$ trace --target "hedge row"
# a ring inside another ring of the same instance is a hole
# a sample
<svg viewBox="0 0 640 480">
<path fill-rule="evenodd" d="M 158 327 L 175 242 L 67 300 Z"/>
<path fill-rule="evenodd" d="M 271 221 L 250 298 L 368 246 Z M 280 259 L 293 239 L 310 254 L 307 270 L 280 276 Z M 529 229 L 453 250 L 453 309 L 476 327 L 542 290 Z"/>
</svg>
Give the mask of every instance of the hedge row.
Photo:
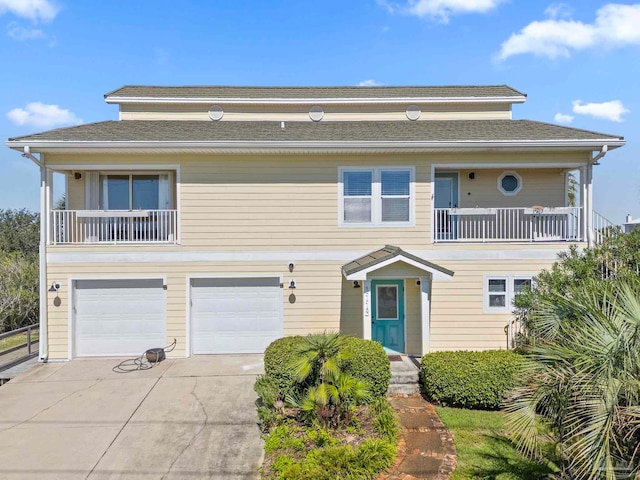
<svg viewBox="0 0 640 480">
<path fill-rule="evenodd" d="M 458 351 L 433 353 L 422 356 L 420 375 L 421 384 L 425 394 L 432 402 L 445 406 L 475 409 L 484 409 L 491 410 L 500 408 L 505 397 L 515 384 L 517 373 L 522 366 L 524 360 L 522 356 L 512 351 L 494 351 Z"/>
<path fill-rule="evenodd" d="M 348 360 L 344 360 L 343 371 L 367 383 L 370 387 L 372 397 L 382 396 L 386 394 L 389 384 L 391 374 L 389 361 L 386 353 L 379 343 L 359 338 L 347 337 L 344 341 L 343 349 L 350 354 Z M 296 351 L 304 342 L 304 338 L 299 336 L 281 338 L 271 343 L 266 350 L 264 356 L 265 374 L 276 381 L 281 392 L 286 393 L 292 392 L 295 382 L 290 366 Z"/>
</svg>

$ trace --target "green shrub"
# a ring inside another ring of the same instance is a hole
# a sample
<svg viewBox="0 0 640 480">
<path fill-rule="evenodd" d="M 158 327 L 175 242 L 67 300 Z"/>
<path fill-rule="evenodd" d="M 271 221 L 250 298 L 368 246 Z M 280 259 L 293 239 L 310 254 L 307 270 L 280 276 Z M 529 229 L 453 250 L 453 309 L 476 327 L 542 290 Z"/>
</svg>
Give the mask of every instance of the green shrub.
<svg viewBox="0 0 640 480">
<path fill-rule="evenodd" d="M 368 384 L 372 398 L 385 395 L 388 388 L 391 374 L 388 358 L 382 346 L 376 342 L 357 338 L 347 337 L 344 341 L 344 348 L 351 358 L 344 360 L 342 371 Z M 264 356 L 265 374 L 274 380 L 283 396 L 294 393 L 296 382 L 294 373 L 291 368 L 291 364 L 296 356 L 295 352 L 304 345 L 305 339 L 299 336 L 285 337 L 272 342 L 267 348 Z"/>
<path fill-rule="evenodd" d="M 296 358 L 296 351 L 299 350 L 304 343 L 303 337 L 297 336 L 280 338 L 271 343 L 265 351 L 264 360 L 265 374 L 275 382 L 280 390 L 282 396 L 295 393 L 294 386 L 296 385 L 295 374 L 291 366 L 292 361 Z"/>
<path fill-rule="evenodd" d="M 351 337 L 345 339 L 344 349 L 350 354 L 348 359 L 344 361 L 343 371 L 357 378 L 366 382 L 369 386 L 370 393 L 373 398 L 386 395 L 391 376 L 390 365 L 388 357 L 381 344 L 374 341 Z"/>
<path fill-rule="evenodd" d="M 522 356 L 511 351 L 499 351 L 495 350 L 478 352 L 472 351 L 440 352 L 428 354 L 422 357 L 420 376 L 422 388 L 429 399 L 435 403 L 445 406 L 474 409 L 483 409 L 490 410 L 499 408 L 505 397 L 514 386 L 516 375 L 524 360 Z"/>
</svg>

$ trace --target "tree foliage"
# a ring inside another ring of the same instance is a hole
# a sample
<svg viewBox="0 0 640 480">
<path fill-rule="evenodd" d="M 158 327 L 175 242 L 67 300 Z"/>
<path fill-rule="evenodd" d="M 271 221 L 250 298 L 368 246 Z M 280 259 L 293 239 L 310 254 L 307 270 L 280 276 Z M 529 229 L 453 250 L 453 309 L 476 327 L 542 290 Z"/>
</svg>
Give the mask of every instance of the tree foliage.
<svg viewBox="0 0 640 480">
<path fill-rule="evenodd" d="M 538 304 L 534 317 L 539 341 L 526 349 L 530 361 L 524 371 L 522 386 L 514 390 L 507 404 L 508 421 L 515 439 L 522 449 L 533 455 L 540 455 L 539 440 L 543 432 L 548 432 L 558 444 L 559 453 L 566 461 L 566 477 L 574 479 L 617 479 L 622 473 L 633 479 L 640 471 L 640 350 L 640 279 L 625 278 L 611 282 L 591 279 L 576 284 L 566 293 L 552 293 Z"/>
<path fill-rule="evenodd" d="M 25 209 L 16 210 L 10 209 L 0 210 L 0 250 L 11 253 L 18 252 L 27 257 L 32 256 L 36 256 L 38 252 L 40 239 L 39 224 L 39 214 Z"/>
<path fill-rule="evenodd" d="M 602 281 L 606 283 L 618 282 L 624 279 L 635 278 L 640 274 L 640 230 L 625 234 L 621 233 L 612 237 L 604 238 L 600 244 L 591 249 L 579 249 L 575 246 L 560 254 L 557 262 L 548 270 L 542 271 L 535 279 L 535 287 L 516 295 L 514 303 L 515 308 L 514 312 L 524 327 L 524 332 L 517 341 L 521 347 L 534 343 L 539 336 L 538 327 L 535 321 L 537 312 L 557 295 L 570 296 L 577 286 L 596 281 Z"/>
<path fill-rule="evenodd" d="M 38 264 L 32 257 L 26 257 L 18 252 L 0 252 L 0 331 L 8 331 L 38 322 L 39 303 L 38 280 Z"/>
<path fill-rule="evenodd" d="M 518 295 L 515 300 L 516 314 L 523 323 L 524 333 L 517 343 L 529 359 L 520 387 L 515 390 L 507 404 L 509 423 L 519 446 L 533 455 L 540 454 L 537 443 L 543 432 L 551 435 L 558 444 L 559 453 L 565 458 L 568 478 L 581 479 L 614 479 L 619 474 L 635 475 L 639 474 L 640 446 L 640 231 L 606 238 L 595 248 L 580 250 L 575 247 L 560 255 L 559 261 L 549 270 L 540 273 L 531 289 Z"/>
<path fill-rule="evenodd" d="M 0 210 L 0 331 L 7 331 L 38 322 L 39 300 L 38 252 L 40 239 L 39 224 L 39 215 L 26 209 L 14 210 Z"/>
</svg>

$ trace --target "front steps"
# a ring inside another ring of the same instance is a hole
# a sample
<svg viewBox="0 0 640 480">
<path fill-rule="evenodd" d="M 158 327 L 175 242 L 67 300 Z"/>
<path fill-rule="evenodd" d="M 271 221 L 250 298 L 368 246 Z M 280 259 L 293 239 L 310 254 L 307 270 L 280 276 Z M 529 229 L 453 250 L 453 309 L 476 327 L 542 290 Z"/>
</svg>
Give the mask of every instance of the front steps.
<svg viewBox="0 0 640 480">
<path fill-rule="evenodd" d="M 401 355 L 402 361 L 394 361 L 390 362 L 391 370 L 391 378 L 389 387 L 387 393 L 392 394 L 420 394 L 419 379 L 419 372 L 418 368 L 412 359 L 405 355 Z"/>
</svg>

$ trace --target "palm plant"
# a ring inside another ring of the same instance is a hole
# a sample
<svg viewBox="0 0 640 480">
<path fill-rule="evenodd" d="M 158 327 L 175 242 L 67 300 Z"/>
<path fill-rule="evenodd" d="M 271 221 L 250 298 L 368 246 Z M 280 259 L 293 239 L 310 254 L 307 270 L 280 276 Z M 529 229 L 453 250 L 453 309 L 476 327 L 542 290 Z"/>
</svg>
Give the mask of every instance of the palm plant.
<svg viewBox="0 0 640 480">
<path fill-rule="evenodd" d="M 344 338 L 337 333 L 308 335 L 304 344 L 296 351 L 297 355 L 291 365 L 297 380 L 301 384 L 303 393 L 301 397 L 290 394 L 286 401 L 291 405 L 297 407 L 306 418 L 311 421 L 318 421 L 326 426 L 330 425 L 335 427 L 340 422 L 348 421 L 352 410 L 353 406 L 367 399 L 369 395 L 368 385 L 352 376 L 342 372 L 341 367 L 342 361 L 349 358 L 349 354 L 342 348 Z"/>
<path fill-rule="evenodd" d="M 529 362 L 525 368 L 522 385 L 513 392 L 507 402 L 507 419 L 515 440 L 522 449 L 532 455 L 541 455 L 541 432 L 552 436 L 557 443 L 561 456 L 566 459 L 567 471 L 573 479 L 615 479 L 623 468 L 630 475 L 639 474 L 640 444 L 640 281 L 626 279 L 616 282 L 591 281 L 582 283 L 567 294 L 551 296 L 540 304 L 531 319 L 539 335 L 539 342 L 528 350 Z"/>
</svg>

